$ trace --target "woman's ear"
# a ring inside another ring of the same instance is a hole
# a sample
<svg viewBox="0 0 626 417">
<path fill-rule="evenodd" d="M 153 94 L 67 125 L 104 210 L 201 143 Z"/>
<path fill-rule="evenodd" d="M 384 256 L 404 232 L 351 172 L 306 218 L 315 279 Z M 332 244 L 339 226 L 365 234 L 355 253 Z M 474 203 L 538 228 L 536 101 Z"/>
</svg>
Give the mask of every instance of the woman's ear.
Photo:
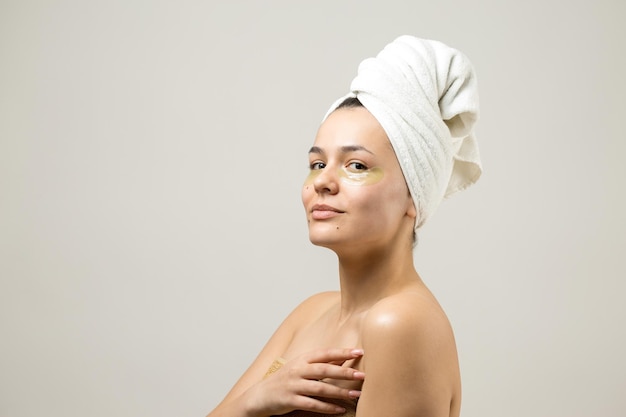
<svg viewBox="0 0 626 417">
<path fill-rule="evenodd" d="M 412 198 L 409 193 L 408 199 L 407 210 L 406 214 L 411 218 L 416 219 L 417 217 L 417 210 L 415 206 L 414 202 Z"/>
</svg>

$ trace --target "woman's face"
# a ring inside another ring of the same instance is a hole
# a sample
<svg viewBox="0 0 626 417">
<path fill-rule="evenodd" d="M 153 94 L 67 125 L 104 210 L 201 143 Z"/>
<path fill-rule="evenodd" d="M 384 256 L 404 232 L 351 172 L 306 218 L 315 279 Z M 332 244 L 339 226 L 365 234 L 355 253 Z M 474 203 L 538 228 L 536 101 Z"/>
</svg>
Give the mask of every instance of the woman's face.
<svg viewBox="0 0 626 417">
<path fill-rule="evenodd" d="M 395 154 L 385 132 L 376 119 L 363 107 L 337 109 L 320 126 L 314 144 L 309 153 L 310 173 L 303 186 L 302 197 L 308 221 L 310 239 L 314 244 L 339 249 L 342 244 L 348 244 L 352 248 L 388 245 L 394 239 L 405 239 L 410 247 L 415 219 L 415 209 Z"/>
</svg>

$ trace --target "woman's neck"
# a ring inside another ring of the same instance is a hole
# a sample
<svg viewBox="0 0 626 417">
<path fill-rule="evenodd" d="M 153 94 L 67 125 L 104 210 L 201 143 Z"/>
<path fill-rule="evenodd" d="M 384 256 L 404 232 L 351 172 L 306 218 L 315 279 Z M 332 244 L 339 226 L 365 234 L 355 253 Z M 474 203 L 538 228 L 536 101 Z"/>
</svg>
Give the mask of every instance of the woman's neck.
<svg viewBox="0 0 626 417">
<path fill-rule="evenodd" d="M 385 249 L 365 254 L 338 254 L 339 262 L 339 271 L 341 291 L 341 313 L 340 320 L 345 320 L 354 315 L 366 311 L 379 300 L 386 297 L 399 292 L 411 285 L 421 284 L 421 280 L 414 266 L 412 250 L 408 249 Z"/>
</svg>

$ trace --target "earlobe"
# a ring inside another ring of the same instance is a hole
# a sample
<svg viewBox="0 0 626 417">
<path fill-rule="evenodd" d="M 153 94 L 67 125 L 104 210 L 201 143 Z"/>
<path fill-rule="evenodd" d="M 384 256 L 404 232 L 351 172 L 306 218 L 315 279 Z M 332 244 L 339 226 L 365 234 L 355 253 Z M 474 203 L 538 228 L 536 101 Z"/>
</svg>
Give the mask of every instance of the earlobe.
<svg viewBox="0 0 626 417">
<path fill-rule="evenodd" d="M 408 200 L 408 202 L 407 215 L 411 218 L 416 219 L 417 217 L 417 211 L 413 200 L 410 196 Z"/>
</svg>

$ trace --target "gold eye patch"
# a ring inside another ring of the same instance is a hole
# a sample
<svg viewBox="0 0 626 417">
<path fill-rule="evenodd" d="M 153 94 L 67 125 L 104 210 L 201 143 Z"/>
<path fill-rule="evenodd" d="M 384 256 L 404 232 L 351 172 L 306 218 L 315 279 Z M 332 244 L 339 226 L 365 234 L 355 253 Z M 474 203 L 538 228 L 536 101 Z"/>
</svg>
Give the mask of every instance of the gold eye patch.
<svg viewBox="0 0 626 417">
<path fill-rule="evenodd" d="M 377 183 L 383 178 L 384 174 L 383 170 L 377 167 L 366 170 L 361 170 L 357 171 L 342 167 L 337 170 L 337 175 L 345 184 L 352 185 L 371 185 Z M 311 171 L 305 181 L 305 185 L 311 185 L 324 170 L 316 169 Z"/>
</svg>

